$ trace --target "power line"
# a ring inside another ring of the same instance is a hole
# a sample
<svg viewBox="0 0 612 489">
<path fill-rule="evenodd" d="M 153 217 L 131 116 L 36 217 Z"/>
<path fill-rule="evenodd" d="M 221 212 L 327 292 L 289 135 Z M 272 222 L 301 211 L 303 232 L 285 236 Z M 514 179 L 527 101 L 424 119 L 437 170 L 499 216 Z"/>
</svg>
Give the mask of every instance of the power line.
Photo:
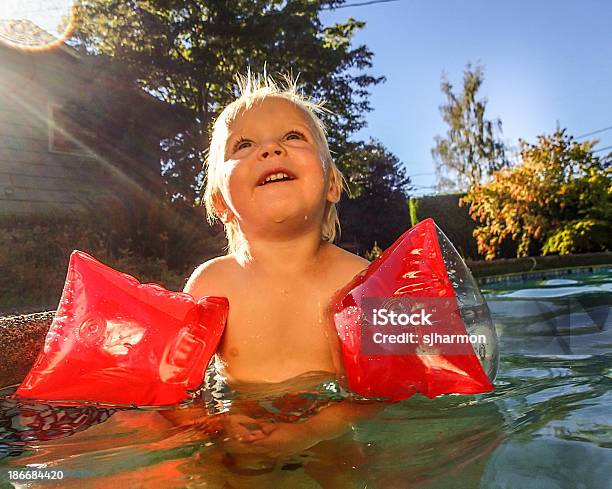
<svg viewBox="0 0 612 489">
<path fill-rule="evenodd" d="M 596 153 L 610 149 L 612 149 L 612 145 L 608 146 L 598 149 L 592 152 L 595 153 Z"/>
<path fill-rule="evenodd" d="M 415 177 L 422 176 L 435 175 L 435 172 L 426 172 L 428 173 L 424 173 L 410 174 L 407 176 L 411 177 Z"/>
<path fill-rule="evenodd" d="M 327 7 L 320 9 L 323 10 L 334 10 L 344 8 L 360 6 L 364 6 L 383 3 L 387 3 L 399 1 L 400 0 L 372 0 L 364 2 L 356 3 L 355 3 L 337 6 L 335 7 Z"/>
<path fill-rule="evenodd" d="M 612 126 L 610 126 L 598 130 L 583 134 L 576 137 L 576 139 L 579 139 L 596 134 L 607 131 L 612 129 Z"/>
<path fill-rule="evenodd" d="M 409 186 L 415 189 L 429 189 L 436 188 L 436 186 L 434 185 L 429 186 L 419 185 L 409 184 Z"/>
</svg>

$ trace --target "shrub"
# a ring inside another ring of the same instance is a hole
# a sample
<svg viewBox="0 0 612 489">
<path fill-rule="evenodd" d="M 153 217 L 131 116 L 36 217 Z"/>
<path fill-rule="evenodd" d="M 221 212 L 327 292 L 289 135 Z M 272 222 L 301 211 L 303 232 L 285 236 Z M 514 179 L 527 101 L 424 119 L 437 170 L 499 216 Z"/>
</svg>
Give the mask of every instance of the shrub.
<svg viewBox="0 0 612 489">
<path fill-rule="evenodd" d="M 179 216 L 149 209 L 148 214 L 142 209 L 131 215 L 108 215 L 109 209 L 103 218 L 99 212 L 95 217 L 89 214 L 76 216 L 4 218 L 0 223 L 0 315 L 17 312 L 30 312 L 56 307 L 61 294 L 70 254 L 75 248 L 88 253 L 107 265 L 135 276 L 142 282 L 155 282 L 173 290 L 180 290 L 187 276 L 194 267 L 210 257 L 222 254 L 223 239 L 221 233 L 213 237 L 205 221 L 195 213 L 186 211 Z"/>
<path fill-rule="evenodd" d="M 471 216 L 481 224 L 473 231 L 480 251 L 489 260 L 497 255 L 503 241 L 511 238 L 518 241 L 517 256 L 527 256 L 534 248 L 544 254 L 555 253 L 562 254 L 610 249 L 612 245 L 610 235 L 606 230 L 610 228 L 612 203 L 612 175 L 610 167 L 610 158 L 597 158 L 591 150 L 596 141 L 578 143 L 565 134 L 565 130 L 559 130 L 550 136 L 539 136 L 537 145 L 530 145 L 521 141 L 521 164 L 495 173 L 489 183 L 472 187 L 462 201 L 470 205 L 469 210 Z"/>
</svg>

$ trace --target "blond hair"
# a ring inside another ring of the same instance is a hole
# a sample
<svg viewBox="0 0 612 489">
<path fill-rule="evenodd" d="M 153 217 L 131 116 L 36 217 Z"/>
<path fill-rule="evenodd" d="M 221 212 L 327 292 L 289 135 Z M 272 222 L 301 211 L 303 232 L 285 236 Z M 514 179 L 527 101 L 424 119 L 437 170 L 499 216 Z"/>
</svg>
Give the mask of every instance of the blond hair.
<svg viewBox="0 0 612 489">
<path fill-rule="evenodd" d="M 223 199 L 221 189 L 225 184 L 220 167 L 225 162 L 225 153 L 229 127 L 242 111 L 248 110 L 256 103 L 271 97 L 281 98 L 291 102 L 302 111 L 311 124 L 315 140 L 326 164 L 325 171 L 330 170 L 330 185 L 339 185 L 340 195 L 346 188 L 346 183 L 342 174 L 333 161 L 327 141 L 325 126 L 317 114 L 330 111 L 323 107 L 324 101 L 315 102 L 299 93 L 297 87 L 297 76 L 294 81 L 290 75 L 281 75 L 284 84 L 279 86 L 272 77 L 267 75 L 264 67 L 264 74 L 255 76 L 248 70 L 246 76 L 236 75 L 239 94 L 238 98 L 224 108 L 214 123 L 208 153 L 205 162 L 206 182 L 202 202 L 205 207 L 208 221 L 211 225 L 221 218 L 217 203 L 218 199 Z M 322 231 L 323 240 L 332 242 L 340 231 L 340 224 L 335 203 L 327 202 Z M 227 252 L 236 253 L 244 249 L 245 237 L 235 219 L 223 223 L 228 243 Z"/>
</svg>

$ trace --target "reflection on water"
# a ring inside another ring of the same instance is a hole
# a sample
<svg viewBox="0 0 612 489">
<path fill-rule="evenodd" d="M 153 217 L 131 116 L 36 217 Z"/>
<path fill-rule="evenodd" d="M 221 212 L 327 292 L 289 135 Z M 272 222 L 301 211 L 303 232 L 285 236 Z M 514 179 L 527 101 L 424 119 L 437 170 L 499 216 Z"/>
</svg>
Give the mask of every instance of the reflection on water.
<svg viewBox="0 0 612 489">
<path fill-rule="evenodd" d="M 177 410 L 200 419 L 194 426 L 174 426 L 155 410 L 103 410 L 87 407 L 64 409 L 41 406 L 20 406 L 6 399 L 0 404 L 0 468 L 17 469 L 28 465 L 61 468 L 66 472 L 61 487 L 120 484 L 126 487 L 239 487 L 438 488 L 612 488 L 612 433 L 609 410 L 612 395 L 610 291 L 612 273 L 608 270 L 586 275 L 488 286 L 485 292 L 500 338 L 501 360 L 494 393 L 475 396 L 445 396 L 431 401 L 419 396 L 391 405 L 374 417 L 357 425 L 354 431 L 301 452 L 276 459 L 229 452 L 204 410 L 214 413 L 236 410 L 279 422 L 294 423 L 322 411 L 342 398 L 336 383 L 315 373 L 273 386 L 237 386 L 232 390 L 220 381 L 196 400 L 191 408 Z M 0 484 L 7 482 L 6 470 L 1 470 Z M 48 481 L 27 487 L 53 487 Z M 14 389 L 5 389 L 0 394 L 1 398 Z M 536 304 L 544 298 L 553 304 Z"/>
</svg>

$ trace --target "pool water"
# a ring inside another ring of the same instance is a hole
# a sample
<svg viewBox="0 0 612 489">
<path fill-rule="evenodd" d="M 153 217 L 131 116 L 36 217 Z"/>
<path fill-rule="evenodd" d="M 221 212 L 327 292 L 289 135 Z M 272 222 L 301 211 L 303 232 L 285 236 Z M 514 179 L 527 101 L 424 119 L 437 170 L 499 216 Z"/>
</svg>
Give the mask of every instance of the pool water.
<svg viewBox="0 0 612 489">
<path fill-rule="evenodd" d="M 237 392 L 219 382 L 195 400 L 189 411 L 214 413 L 192 426 L 175 427 L 155 410 L 114 410 L 85 407 L 60 408 L 43 405 L 23 406 L 3 397 L 15 391 L 15 386 L 0 390 L 0 487 L 108 487 L 114 483 L 123 487 L 194 488 L 393 488 L 598 489 L 612 488 L 612 316 L 612 269 L 602 268 L 586 273 L 519 281 L 506 281 L 483 287 L 500 339 L 500 366 L 493 393 L 473 396 L 444 396 L 431 400 L 418 396 L 388 406 L 377 415 L 358 424 L 352 432 L 291 455 L 275 458 L 245 454 L 231 455 L 208 421 L 231 406 L 255 406 L 271 419 L 294 424 L 342 398 L 336 383 L 315 373 L 273 386 L 257 386 Z M 9 471 L 27 468 L 63 469 L 62 481 L 9 481 Z"/>
</svg>

